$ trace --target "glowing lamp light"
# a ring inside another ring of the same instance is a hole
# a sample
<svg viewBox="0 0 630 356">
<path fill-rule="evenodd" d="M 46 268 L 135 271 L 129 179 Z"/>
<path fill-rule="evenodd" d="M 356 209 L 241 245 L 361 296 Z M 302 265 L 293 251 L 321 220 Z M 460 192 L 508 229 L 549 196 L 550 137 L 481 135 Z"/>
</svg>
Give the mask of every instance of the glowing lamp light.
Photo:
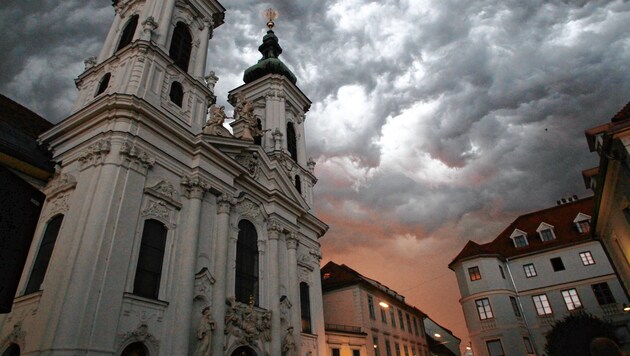
<svg viewBox="0 0 630 356">
<path fill-rule="evenodd" d="M 434 333 L 434 336 L 437 338 L 441 338 L 441 335 L 438 333 Z"/>
<path fill-rule="evenodd" d="M 386 303 L 382 301 L 378 303 L 380 304 L 379 305 L 384 308 L 389 308 L 389 305 Z"/>
<path fill-rule="evenodd" d="M 630 306 L 624 303 L 623 306 L 623 311 L 626 312 L 630 312 Z"/>
<path fill-rule="evenodd" d="M 470 346 L 466 346 L 466 350 L 471 350 L 471 347 Z"/>
</svg>

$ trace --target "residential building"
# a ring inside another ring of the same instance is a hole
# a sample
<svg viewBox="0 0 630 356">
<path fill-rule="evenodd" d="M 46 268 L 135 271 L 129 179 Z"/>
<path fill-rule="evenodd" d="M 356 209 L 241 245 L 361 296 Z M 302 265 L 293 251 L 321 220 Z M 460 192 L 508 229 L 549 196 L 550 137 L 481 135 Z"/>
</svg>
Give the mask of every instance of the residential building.
<svg viewBox="0 0 630 356">
<path fill-rule="evenodd" d="M 460 346 L 461 340 L 450 331 L 427 316 L 423 320 L 424 327 L 425 327 L 430 354 L 432 356 L 461 356 Z"/>
<path fill-rule="evenodd" d="M 590 151 L 599 154 L 599 166 L 583 172 L 586 186 L 595 192 L 595 205 L 593 217 L 593 227 L 596 237 L 602 241 L 617 272 L 627 292 L 630 288 L 630 145 L 630 102 L 615 115 L 609 122 L 590 129 L 585 132 Z"/>
<path fill-rule="evenodd" d="M 429 356 L 429 350 L 423 321 L 426 315 L 417 308 L 406 303 L 403 296 L 377 281 L 362 275 L 346 265 L 339 265 L 330 261 L 321 270 L 327 349 L 325 356 Z"/>
<path fill-rule="evenodd" d="M 85 70 L 76 80 L 78 95 L 72 115 L 39 135 L 39 140 L 51 153 L 50 161 L 57 169 L 43 190 L 46 196 L 10 314 L 0 315 L 0 354 L 93 355 L 281 355 L 318 355 L 326 350 L 319 269 L 320 239 L 328 227 L 313 214 L 314 161 L 307 159 L 304 124 L 310 101 L 298 87 L 295 76 L 278 57 L 282 50 L 270 19 L 260 50 L 263 59 L 245 71 L 244 84 L 230 91 L 227 99 L 236 108 L 231 132 L 223 124 L 227 114 L 215 102 L 214 85 L 218 78 L 205 72 L 209 38 L 224 21 L 225 9 L 217 0 L 114 0 L 115 17 L 99 56 L 87 59 Z"/>
<path fill-rule="evenodd" d="M 456 275 L 461 296 L 460 300 L 475 355 L 543 355 L 546 334 L 555 322 L 570 314 L 584 311 L 613 323 L 627 350 L 629 340 L 630 315 L 623 312 L 622 304 L 628 303 L 628 299 L 612 267 L 600 242 L 593 237 L 591 228 L 593 209 L 593 197 L 579 199 L 572 197 L 560 201 L 559 205 L 520 216 L 493 240 L 481 245 L 470 240 L 449 265 Z"/>
</svg>

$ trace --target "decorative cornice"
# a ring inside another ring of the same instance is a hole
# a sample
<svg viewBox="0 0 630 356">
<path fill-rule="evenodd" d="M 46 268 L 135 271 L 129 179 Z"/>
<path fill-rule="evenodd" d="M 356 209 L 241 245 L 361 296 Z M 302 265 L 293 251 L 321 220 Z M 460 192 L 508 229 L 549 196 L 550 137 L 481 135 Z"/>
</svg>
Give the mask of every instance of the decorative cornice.
<svg viewBox="0 0 630 356">
<path fill-rule="evenodd" d="M 128 142 L 124 142 L 121 146 L 119 153 L 123 156 L 127 163 L 136 165 L 133 167 L 129 166 L 129 168 L 135 168 L 146 174 L 147 170 L 151 168 L 155 163 L 155 158 L 151 156 L 145 151 L 139 148 L 134 144 Z"/>
<path fill-rule="evenodd" d="M 87 166 L 102 164 L 104 159 L 111 150 L 111 143 L 109 139 L 102 139 L 90 145 L 82 151 L 78 159 L 83 169 L 89 167 Z"/>
</svg>

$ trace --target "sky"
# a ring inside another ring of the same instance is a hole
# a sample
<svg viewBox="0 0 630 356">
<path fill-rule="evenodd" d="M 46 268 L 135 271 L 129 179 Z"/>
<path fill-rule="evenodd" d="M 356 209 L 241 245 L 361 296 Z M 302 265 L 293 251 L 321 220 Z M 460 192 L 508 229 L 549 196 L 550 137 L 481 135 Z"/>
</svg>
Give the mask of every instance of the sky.
<svg viewBox="0 0 630 356">
<path fill-rule="evenodd" d="M 481 243 L 491 240 L 519 215 L 554 205 L 557 199 L 574 194 L 583 197 L 590 195 L 581 178 L 581 170 L 597 165 L 596 155 L 588 151 L 583 130 L 606 122 L 630 100 L 630 1 L 542 0 L 280 0 L 276 1 L 224 0 L 226 22 L 215 30 L 209 45 L 208 71 L 213 70 L 219 78 L 215 91 L 218 103 L 231 109 L 226 92 L 242 84 L 242 73 L 262 56 L 256 51 L 266 30 L 261 12 L 270 6 L 280 12 L 274 30 L 283 48 L 281 58 L 298 78 L 298 85 L 313 103 L 306 120 L 307 153 L 317 161 L 315 195 L 317 216 L 331 226 L 321 241 L 324 260 L 345 264 L 406 296 L 407 301 L 468 342 L 454 273 L 446 267 L 469 239 Z M 109 0 L 66 0 L 62 1 L 4 0 L 0 4 L 0 91 L 55 123 L 69 114 L 77 94 L 73 81 L 83 70 L 83 59 L 97 55 L 115 14 Z"/>
</svg>

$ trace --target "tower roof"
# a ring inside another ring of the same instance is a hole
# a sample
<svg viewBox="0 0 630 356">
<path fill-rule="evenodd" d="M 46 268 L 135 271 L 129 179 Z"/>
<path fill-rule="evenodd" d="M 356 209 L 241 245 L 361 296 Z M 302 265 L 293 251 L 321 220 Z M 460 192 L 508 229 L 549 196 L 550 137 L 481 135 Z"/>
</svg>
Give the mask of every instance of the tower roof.
<svg viewBox="0 0 630 356">
<path fill-rule="evenodd" d="M 278 57 L 283 52 L 278 42 L 278 38 L 270 28 L 267 33 L 263 38 L 263 42 L 258 49 L 263 56 L 256 64 L 245 70 L 243 78 L 245 83 L 249 83 L 268 74 L 277 74 L 285 76 L 294 84 L 296 84 L 297 80 L 296 76 L 289 69 Z"/>
</svg>

